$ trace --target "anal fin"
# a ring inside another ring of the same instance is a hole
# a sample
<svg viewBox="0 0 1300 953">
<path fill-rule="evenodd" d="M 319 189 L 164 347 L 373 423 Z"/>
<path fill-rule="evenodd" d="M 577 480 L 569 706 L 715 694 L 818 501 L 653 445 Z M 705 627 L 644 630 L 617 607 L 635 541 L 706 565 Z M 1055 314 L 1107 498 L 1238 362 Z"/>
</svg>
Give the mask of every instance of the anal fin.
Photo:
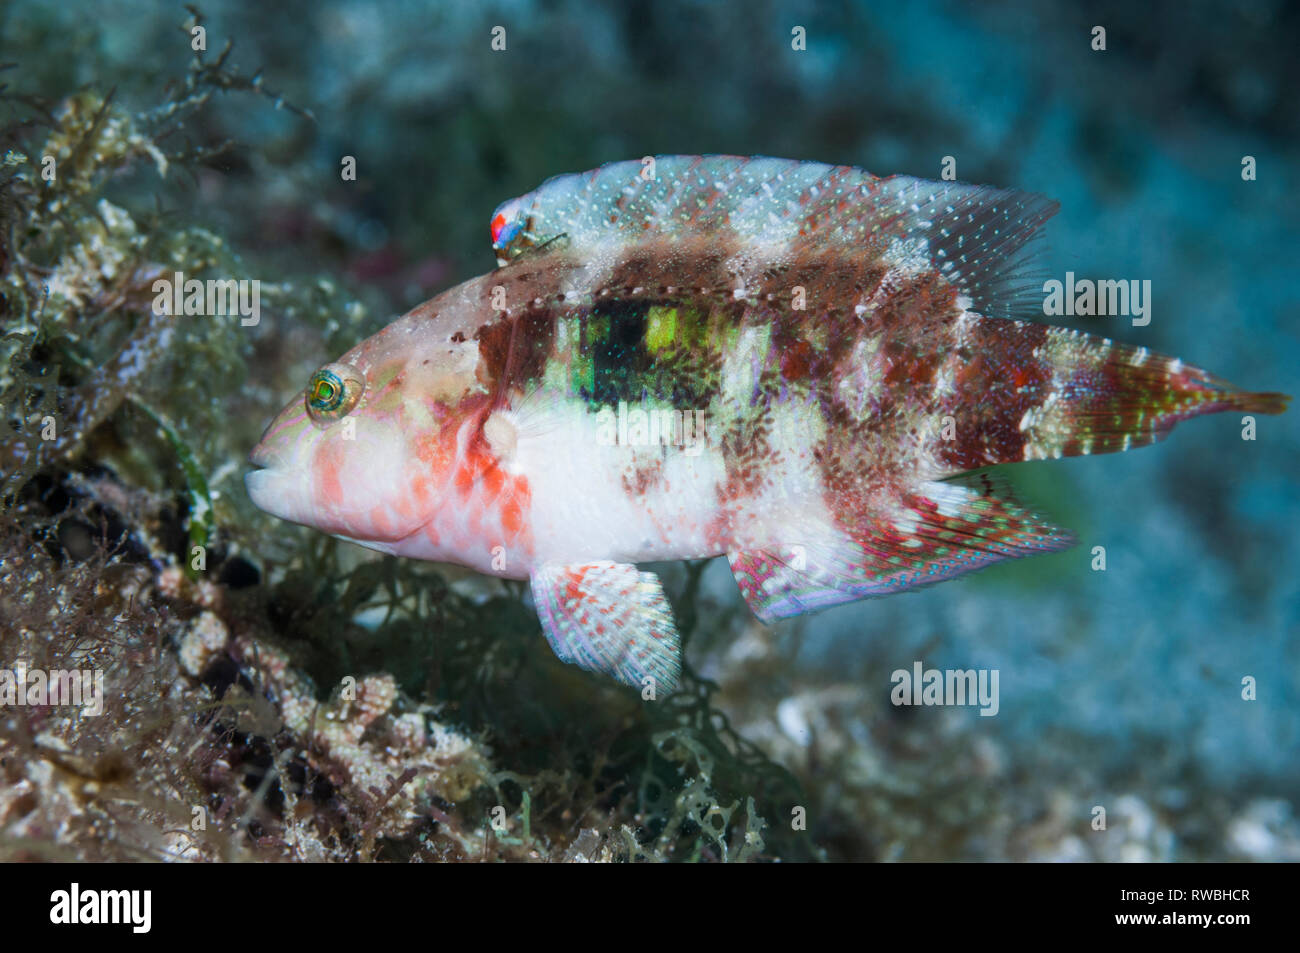
<svg viewBox="0 0 1300 953">
<path fill-rule="evenodd" d="M 781 619 L 796 616 L 864 598 L 851 592 L 853 577 L 827 570 L 836 562 L 845 562 L 843 556 L 829 560 L 814 558 L 810 561 L 807 546 L 794 546 L 728 553 L 729 565 L 745 600 L 759 620 L 769 625 Z"/>
<path fill-rule="evenodd" d="M 729 562 L 746 601 L 760 620 L 770 622 L 865 598 L 905 591 L 945 580 L 1008 559 L 1057 551 L 1073 544 L 1069 533 L 1051 526 L 1013 500 L 999 483 L 984 473 L 952 480 L 924 483 L 891 506 L 851 515 L 837 514 L 837 521 L 809 531 L 807 526 L 789 528 L 787 537 L 804 543 L 727 554 Z"/>
<path fill-rule="evenodd" d="M 568 565 L 546 564 L 531 574 L 531 588 L 547 641 L 560 659 L 593 672 L 601 672 L 640 690 L 650 678 L 657 694 L 675 689 L 681 671 L 680 643 L 673 616 L 659 580 L 654 574 L 641 572 L 633 565 L 603 561 Z"/>
</svg>

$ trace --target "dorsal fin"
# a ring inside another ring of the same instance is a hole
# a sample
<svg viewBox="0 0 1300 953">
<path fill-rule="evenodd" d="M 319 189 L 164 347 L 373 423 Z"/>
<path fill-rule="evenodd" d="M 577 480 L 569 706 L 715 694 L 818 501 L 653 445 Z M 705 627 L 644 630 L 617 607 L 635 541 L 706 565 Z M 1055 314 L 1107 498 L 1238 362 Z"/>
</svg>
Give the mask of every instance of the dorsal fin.
<svg viewBox="0 0 1300 953">
<path fill-rule="evenodd" d="M 608 164 L 589 172 L 552 177 L 534 191 L 498 206 L 490 230 L 502 266 L 530 249 L 563 248 L 586 259 L 610 254 L 612 248 L 715 234 L 723 244 L 751 249 L 756 267 L 784 266 L 816 256 L 868 261 L 878 259 L 891 266 L 939 272 L 954 289 L 963 306 L 989 316 L 1010 317 L 1027 312 L 1037 290 L 1026 271 L 1025 243 L 1058 206 L 1051 200 L 1027 192 L 895 176 L 882 179 L 854 167 L 762 157 L 706 156 L 663 156 Z"/>
</svg>

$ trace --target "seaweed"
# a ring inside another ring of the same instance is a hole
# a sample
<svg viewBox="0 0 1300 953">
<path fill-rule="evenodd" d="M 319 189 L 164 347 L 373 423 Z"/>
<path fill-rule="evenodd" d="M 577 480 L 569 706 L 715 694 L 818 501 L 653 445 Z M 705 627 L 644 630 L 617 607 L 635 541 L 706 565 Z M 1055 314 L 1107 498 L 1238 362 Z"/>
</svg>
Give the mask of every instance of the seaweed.
<svg viewBox="0 0 1300 953">
<path fill-rule="evenodd" d="M 352 859 L 482 857 L 509 859 L 750 860 L 802 849 L 765 826 L 795 798 L 796 783 L 735 732 L 712 701 L 716 686 L 688 670 L 680 692 L 654 704 L 561 664 L 550 654 L 519 586 L 496 586 L 486 595 L 432 567 L 364 555 L 331 539 L 285 530 L 221 488 L 248 437 L 228 385 L 247 378 L 262 353 L 235 321 L 194 324 L 151 306 L 153 280 L 164 274 L 230 274 L 248 266 L 222 236 L 160 207 L 135 208 L 107 195 L 142 162 L 161 179 L 197 171 L 237 145 L 180 141 L 218 94 L 249 93 L 310 121 L 310 113 L 233 69 L 229 42 L 214 58 L 197 51 L 189 70 L 154 107 L 132 112 L 108 92 L 86 87 L 53 106 L 11 91 L 0 92 L 8 109 L 24 112 L 3 131 L 11 143 L 0 181 L 5 266 L 0 287 L 7 327 L 0 454 L 13 606 L 20 607 L 0 636 L 0 653 L 41 665 L 94 656 L 135 723 L 117 709 L 100 722 L 69 714 L 50 737 L 61 765 L 81 764 L 78 786 L 109 771 L 87 752 L 99 744 L 133 810 L 77 808 L 78 817 L 118 826 L 94 846 L 86 837 L 13 838 L 13 830 L 58 830 L 64 783 L 37 768 L 54 758 L 35 727 L 4 738 L 7 769 L 27 799 L 3 815 L 10 854 L 127 857 Z M 302 327 L 345 347 L 362 332 L 367 313 L 327 278 L 271 281 L 263 296 L 275 313 L 271 344 Z M 115 623 L 99 619 L 94 593 L 106 577 L 129 572 L 132 610 Z M 66 627 L 47 633 L 53 655 L 30 651 L 39 616 L 77 619 L 91 655 L 70 645 Z M 228 563 L 253 558 L 257 583 L 234 590 L 219 583 Z M 696 626 L 697 566 L 682 597 L 683 632 Z M 87 543 L 69 546 L 68 526 L 77 526 Z M 131 687 L 149 680 L 158 702 Z M 594 690 L 602 717 L 589 718 Z"/>
<path fill-rule="evenodd" d="M 215 526 L 211 495 L 206 478 L 191 449 L 180 437 L 174 425 L 163 415 L 150 407 L 140 399 L 132 396 L 130 401 L 154 422 L 177 458 L 185 477 L 189 505 L 188 536 L 192 558 L 184 563 L 187 573 L 194 579 L 201 570 L 206 549 Z"/>
</svg>

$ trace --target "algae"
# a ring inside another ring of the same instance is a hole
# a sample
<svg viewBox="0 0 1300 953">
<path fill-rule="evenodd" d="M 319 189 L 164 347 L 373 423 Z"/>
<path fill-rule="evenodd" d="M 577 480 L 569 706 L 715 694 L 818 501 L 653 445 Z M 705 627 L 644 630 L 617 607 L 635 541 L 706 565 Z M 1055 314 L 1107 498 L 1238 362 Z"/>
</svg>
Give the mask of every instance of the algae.
<svg viewBox="0 0 1300 953">
<path fill-rule="evenodd" d="M 200 119 L 214 97 L 242 93 L 265 97 L 310 123 L 311 115 L 234 70 L 229 42 L 214 59 L 200 53 L 157 106 L 132 110 L 98 87 L 80 89 L 53 106 L 7 91 L 9 149 L 0 182 L 5 265 L 0 286 L 6 328 L 1 414 L 6 592 L 0 656 L 34 666 L 103 668 L 112 701 L 102 720 L 54 709 L 7 709 L 0 751 L 13 793 L 0 803 L 0 849 L 7 857 L 348 859 L 733 860 L 811 856 L 805 841 L 762 831 L 798 797 L 795 781 L 737 734 L 711 700 L 717 686 L 687 670 L 681 691 L 657 705 L 563 665 L 551 655 L 519 586 L 496 586 L 484 597 L 433 568 L 367 554 L 266 518 L 249 506 L 231 478 L 253 437 L 241 405 L 243 386 L 272 344 L 305 333 L 338 350 L 374 328 L 366 310 L 327 276 L 288 275 L 263 287 L 270 326 L 251 334 L 234 320 L 194 322 L 151 308 L 153 280 L 177 271 L 196 277 L 248 273 L 255 265 L 212 228 L 185 220 L 184 209 L 142 205 L 118 186 L 146 166 L 160 182 L 191 175 L 238 144 L 172 145 L 179 129 Z M 686 634 L 694 627 L 700 566 L 677 602 Z M 297 367 L 280 368 L 257 381 L 260 412 Z"/>
</svg>

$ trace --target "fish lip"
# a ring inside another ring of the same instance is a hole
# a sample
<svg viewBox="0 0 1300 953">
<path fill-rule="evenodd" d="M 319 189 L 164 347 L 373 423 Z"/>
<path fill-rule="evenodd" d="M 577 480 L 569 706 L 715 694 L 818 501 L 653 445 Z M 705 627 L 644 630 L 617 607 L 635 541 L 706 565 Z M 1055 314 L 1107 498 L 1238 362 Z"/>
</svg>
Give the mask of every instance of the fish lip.
<svg viewBox="0 0 1300 953">
<path fill-rule="evenodd" d="M 253 467 L 257 469 L 268 469 L 274 466 L 275 462 L 270 451 L 262 444 L 260 443 L 250 451 L 247 462 Z"/>
<path fill-rule="evenodd" d="M 285 488 L 285 476 L 283 471 L 258 465 L 244 474 L 245 490 L 251 502 L 259 509 L 271 515 L 296 522 L 295 515 L 291 500 L 286 499 Z"/>
</svg>

